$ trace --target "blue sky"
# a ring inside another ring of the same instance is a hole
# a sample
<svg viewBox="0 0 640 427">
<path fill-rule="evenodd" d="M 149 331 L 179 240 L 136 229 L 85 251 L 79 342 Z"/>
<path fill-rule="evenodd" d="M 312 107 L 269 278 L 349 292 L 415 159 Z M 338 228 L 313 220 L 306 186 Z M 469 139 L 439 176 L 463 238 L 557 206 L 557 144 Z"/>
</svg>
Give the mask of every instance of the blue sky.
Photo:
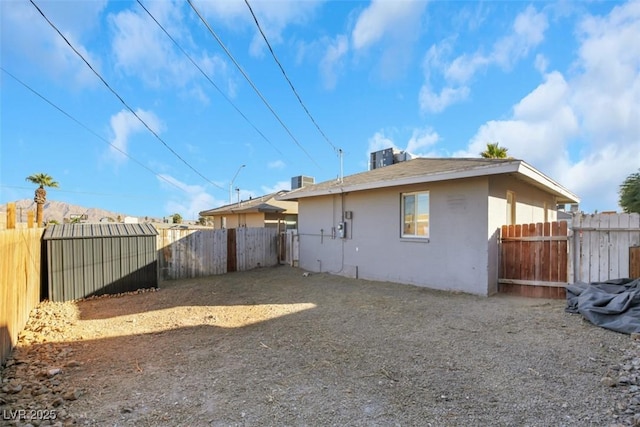
<svg viewBox="0 0 640 427">
<path fill-rule="evenodd" d="M 367 171 L 370 151 L 391 147 L 430 157 L 478 157 L 488 141 L 498 143 L 580 196 L 582 211 L 619 210 L 617 189 L 624 178 L 640 169 L 640 2 L 592 1 L 531 2 L 321 1 L 248 1 L 277 58 L 302 102 L 298 99 L 271 54 L 245 1 L 55 1 L 32 0 L 66 39 L 51 26 L 30 1 L 3 0 L 1 7 L 1 102 L 0 203 L 33 197 L 33 186 L 24 180 L 30 173 L 47 172 L 60 183 L 59 190 L 49 190 L 49 199 L 131 215 L 161 217 L 176 213 L 196 220 L 198 212 L 228 203 L 231 180 L 243 199 L 290 187 L 291 176 L 310 175 L 318 182 L 339 177 L 342 161 L 344 175 Z"/>
</svg>

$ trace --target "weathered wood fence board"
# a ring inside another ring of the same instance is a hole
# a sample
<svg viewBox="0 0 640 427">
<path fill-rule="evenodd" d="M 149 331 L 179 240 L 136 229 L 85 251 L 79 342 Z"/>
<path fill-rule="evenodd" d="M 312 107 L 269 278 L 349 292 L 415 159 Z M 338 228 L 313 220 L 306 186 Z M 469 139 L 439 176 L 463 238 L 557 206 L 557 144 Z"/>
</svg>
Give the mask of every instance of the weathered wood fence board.
<svg viewBox="0 0 640 427">
<path fill-rule="evenodd" d="M 297 267 L 299 263 L 299 238 L 296 230 L 289 230 L 280 234 L 280 260 L 289 265 L 293 267 Z"/>
<path fill-rule="evenodd" d="M 566 255 L 568 235 L 567 222 L 555 223 L 545 223 L 503 226 L 501 239 L 503 255 L 502 259 L 501 278 L 534 282 L 555 283 L 566 283 L 567 272 Z"/>
<path fill-rule="evenodd" d="M 555 298 L 565 294 L 564 287 L 567 283 L 567 251 L 568 231 L 566 222 L 555 222 L 551 223 L 537 223 L 503 226 L 501 232 L 501 262 L 499 282 L 499 292 L 512 293 L 527 296 Z"/>
<path fill-rule="evenodd" d="M 579 282 L 598 282 L 613 279 L 631 277 L 630 247 L 640 246 L 640 214 L 635 213 L 631 214 L 613 214 L 576 215 L 572 221 L 574 253 L 573 263 L 574 281 Z"/>
<path fill-rule="evenodd" d="M 565 222 L 511 225 L 502 227 L 499 282 L 499 291 L 510 292 L 526 296 L 536 296 L 566 298 L 564 287 L 567 283 L 584 282 L 589 283 L 629 277 L 636 278 L 640 271 L 640 244 L 640 214 L 635 213 L 629 214 L 575 214 L 569 224 Z"/>
<path fill-rule="evenodd" d="M 243 271 L 258 267 L 272 266 L 278 264 L 278 253 L 277 230 L 269 228 L 241 228 L 237 229 L 206 230 L 196 229 L 158 229 L 159 270 L 162 280 L 182 279 L 221 274 L 234 271 Z"/>
<path fill-rule="evenodd" d="M 227 271 L 226 266 L 226 240 L 227 230 L 164 229 L 159 229 L 157 245 L 159 257 L 159 270 L 161 279 L 180 279 L 222 274 Z"/>
<path fill-rule="evenodd" d="M 629 278 L 640 278 L 640 246 L 634 246 L 629 248 L 630 266 L 630 273 Z"/>
<path fill-rule="evenodd" d="M 18 229 L 0 230 L 0 364 L 4 362 L 17 341 L 18 335 L 25 325 L 33 308 L 40 302 L 41 280 L 41 239 L 44 229 Z"/>
<path fill-rule="evenodd" d="M 239 271 L 243 271 L 257 267 L 266 266 L 272 266 L 278 264 L 278 233 L 277 229 L 265 228 L 238 228 L 237 231 L 236 243 L 237 247 L 237 267 Z"/>
</svg>

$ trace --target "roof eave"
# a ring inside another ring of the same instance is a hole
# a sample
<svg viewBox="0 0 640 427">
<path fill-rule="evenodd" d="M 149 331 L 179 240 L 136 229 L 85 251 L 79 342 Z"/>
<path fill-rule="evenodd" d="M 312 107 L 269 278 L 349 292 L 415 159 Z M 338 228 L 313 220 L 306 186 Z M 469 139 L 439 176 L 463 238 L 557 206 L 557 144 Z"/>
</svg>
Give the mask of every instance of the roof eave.
<svg viewBox="0 0 640 427">
<path fill-rule="evenodd" d="M 522 160 L 514 160 L 514 161 L 448 172 L 437 173 L 432 175 L 424 174 L 403 178 L 349 185 L 336 184 L 330 187 L 316 190 L 303 188 L 293 191 L 278 198 L 280 200 L 288 200 L 295 201 L 304 198 L 383 188 L 466 178 L 515 173 L 545 189 L 555 195 L 558 203 L 579 203 L 579 197 L 555 181 L 540 172 Z"/>
<path fill-rule="evenodd" d="M 280 198 L 280 200 L 297 200 L 301 198 L 313 197 L 359 191 L 408 185 L 442 181 L 457 179 L 518 172 L 519 165 L 524 162 L 517 160 L 516 161 L 447 172 L 436 173 L 431 175 L 425 174 L 402 178 L 382 181 L 374 181 L 360 184 L 350 185 L 338 185 L 319 190 L 302 191 L 298 196 L 295 191 Z"/>
<path fill-rule="evenodd" d="M 580 203 L 580 198 L 576 195 L 555 181 L 540 172 L 525 162 L 521 162 L 520 166 L 517 172 L 522 175 L 542 185 L 549 190 L 556 196 L 557 202 L 562 204 L 569 203 Z"/>
</svg>

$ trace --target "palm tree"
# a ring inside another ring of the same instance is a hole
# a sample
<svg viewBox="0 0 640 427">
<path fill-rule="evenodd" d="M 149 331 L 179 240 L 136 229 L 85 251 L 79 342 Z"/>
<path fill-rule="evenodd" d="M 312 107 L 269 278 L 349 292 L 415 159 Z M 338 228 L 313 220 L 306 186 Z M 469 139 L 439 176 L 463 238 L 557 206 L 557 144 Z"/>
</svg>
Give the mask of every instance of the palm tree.
<svg viewBox="0 0 640 427">
<path fill-rule="evenodd" d="M 487 143 L 487 147 L 486 150 L 480 153 L 481 157 L 491 159 L 502 159 L 511 158 L 507 154 L 509 148 L 500 147 L 498 142 L 494 143 Z"/>
<path fill-rule="evenodd" d="M 46 187 L 56 188 L 59 186 L 58 182 L 54 181 L 50 175 L 43 173 L 39 173 L 28 176 L 26 179 L 28 181 L 39 186 L 35 191 L 34 201 L 36 204 L 36 224 L 38 228 L 42 225 L 43 215 L 43 208 L 46 201 L 46 190 L 43 188 Z"/>
</svg>

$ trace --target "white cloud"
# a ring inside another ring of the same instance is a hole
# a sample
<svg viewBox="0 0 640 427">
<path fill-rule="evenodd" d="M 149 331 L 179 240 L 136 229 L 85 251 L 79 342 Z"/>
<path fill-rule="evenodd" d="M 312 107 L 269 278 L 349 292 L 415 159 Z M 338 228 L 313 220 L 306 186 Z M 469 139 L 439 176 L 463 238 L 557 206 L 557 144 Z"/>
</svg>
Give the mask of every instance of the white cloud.
<svg viewBox="0 0 640 427">
<path fill-rule="evenodd" d="M 556 116 L 568 100 L 569 87 L 563 76 L 558 72 L 553 72 L 545 75 L 545 82 L 539 86 L 533 91 L 523 98 L 518 104 L 514 106 L 514 116 L 516 119 L 531 122 L 545 121 L 549 119 L 549 115 L 551 110 Z M 570 121 L 575 122 L 574 118 Z"/>
<path fill-rule="evenodd" d="M 280 160 L 276 160 L 276 161 L 269 162 L 267 166 L 268 166 L 269 169 L 282 169 L 286 166 L 285 165 L 284 161 Z"/>
<path fill-rule="evenodd" d="M 162 186 L 168 189 L 175 190 L 178 188 L 183 191 L 174 192 L 171 199 L 165 205 L 165 211 L 168 216 L 178 212 L 184 219 L 195 220 L 199 218 L 199 212 L 221 206 L 227 202 L 218 200 L 206 192 L 204 187 L 197 185 L 190 185 L 180 181 L 173 177 L 167 174 L 162 174 L 158 179 Z M 173 184 L 169 185 L 167 181 Z"/>
<path fill-rule="evenodd" d="M 422 12 L 426 6 L 426 2 L 420 0 L 406 1 L 373 0 L 370 4 L 359 16 L 352 33 L 352 40 L 355 50 L 368 48 L 382 39 L 387 35 L 391 35 L 395 37 L 405 38 L 409 32 L 418 28 Z"/>
<path fill-rule="evenodd" d="M 425 157 L 431 154 L 425 154 L 425 149 L 432 147 L 440 140 L 440 136 L 433 129 L 429 128 L 422 129 L 415 129 L 411 137 L 408 142 L 405 150 L 410 153 L 419 156 Z"/>
<path fill-rule="evenodd" d="M 457 87 L 443 87 L 439 93 L 435 93 L 429 85 L 423 85 L 420 90 L 419 97 L 419 103 L 421 111 L 432 112 L 434 113 L 441 112 L 449 106 L 467 98 L 470 91 L 467 86 Z"/>
<path fill-rule="evenodd" d="M 245 20 L 250 19 L 250 15 L 244 0 L 227 0 L 225 1 L 194 1 L 197 10 L 201 12 L 208 17 L 217 19 L 225 22 L 229 26 L 237 25 L 237 19 L 241 18 Z"/>
<path fill-rule="evenodd" d="M 423 13 L 427 5 L 427 1 L 417 0 L 391 1 L 386 0 L 373 0 L 366 9 L 361 12 L 357 19 L 351 35 L 351 40 L 354 51 L 364 54 L 376 44 L 382 47 L 375 52 L 379 59 L 379 67 L 378 71 L 384 79 L 393 79 L 400 75 L 410 64 L 411 54 L 414 45 L 420 37 L 422 30 L 421 26 Z"/>
<path fill-rule="evenodd" d="M 200 72 L 145 11 L 140 8 L 124 10 L 108 16 L 113 35 L 111 47 L 115 61 L 115 67 L 126 76 L 140 79 L 144 85 L 155 88 L 185 88 L 184 93 L 205 103 L 209 102 L 205 92 L 198 86 L 194 86 L 201 78 Z M 210 78 L 225 79 L 229 80 L 227 64 L 220 56 L 208 53 L 204 50 L 195 46 L 187 30 L 188 26 L 185 22 L 181 4 L 170 2 L 150 2 L 146 7 L 149 11 L 188 55 Z M 232 83 L 228 83 L 229 88 L 222 88 L 231 92 Z"/>
<path fill-rule="evenodd" d="M 580 36 L 583 42 L 575 66 L 582 71 L 577 77 L 574 83 L 576 90 L 574 101 L 576 107 L 585 118 L 584 123 L 586 130 L 604 143 L 613 140 L 638 141 L 640 137 L 640 47 L 640 2 L 635 1 L 614 8 L 608 17 L 603 18 L 587 17 L 580 27 Z"/>
<path fill-rule="evenodd" d="M 466 83 L 474 76 L 478 69 L 485 67 L 491 63 L 491 59 L 478 53 L 471 55 L 463 54 L 452 61 L 444 70 L 444 76 L 448 82 L 462 83 Z"/>
<path fill-rule="evenodd" d="M 545 76 L 545 81 L 513 107 L 512 119 L 506 120 L 495 120 L 483 124 L 472 139 L 468 151 L 455 154 L 467 157 L 476 157 L 486 148 L 486 144 L 490 142 L 497 142 L 502 146 L 508 148 L 511 156 L 523 159 L 537 167 L 545 164 L 545 170 L 553 175 L 558 176 L 566 165 L 568 158 L 566 146 L 571 139 L 577 137 L 579 132 L 578 120 L 574 111 L 569 104 L 570 96 L 570 89 L 568 84 L 560 73 L 554 72 Z"/>
<path fill-rule="evenodd" d="M 373 136 L 369 138 L 368 143 L 367 152 L 366 154 L 368 159 L 371 152 L 373 152 L 389 148 L 398 148 L 393 141 L 393 140 L 386 136 L 383 130 L 376 132 Z"/>
<path fill-rule="evenodd" d="M 558 70 L 545 75 L 545 81 L 515 105 L 511 119 L 491 121 L 481 126 L 466 151 L 456 154 L 477 156 L 488 142 L 496 141 L 508 148 L 511 155 L 523 159 L 561 183 L 582 198 L 582 208 L 587 211 L 617 210 L 618 188 L 625 177 L 639 169 L 640 165 L 640 92 L 640 54 L 640 2 L 631 2 L 614 8 L 607 17 L 586 17 L 579 27 L 581 45 L 572 70 L 572 79 L 566 79 Z"/>
<path fill-rule="evenodd" d="M 534 7 L 530 5 L 526 10 L 517 16 L 513 25 L 513 33 L 499 40 L 494 46 L 489 58 L 490 62 L 495 63 L 504 68 L 509 68 L 518 60 L 526 56 L 532 48 L 540 44 L 544 38 L 544 33 L 548 27 L 547 17 L 544 13 L 536 11 Z"/>
<path fill-rule="evenodd" d="M 440 136 L 431 127 L 419 128 L 411 130 L 411 134 L 403 148 L 393 140 L 399 138 L 388 134 L 396 134 L 399 132 L 394 129 L 376 131 L 373 136 L 369 138 L 367 150 L 367 161 L 370 161 L 370 153 L 390 148 L 400 151 L 405 151 L 413 155 L 421 157 L 437 157 L 438 155 L 433 148 L 436 143 L 440 141 Z"/>
<path fill-rule="evenodd" d="M 181 86 L 185 84 L 185 80 L 191 72 L 192 68 L 181 67 L 182 60 L 174 53 L 172 42 L 144 11 L 124 10 L 116 14 L 109 16 L 113 32 L 112 49 L 115 59 L 115 65 L 125 74 L 138 77 L 147 85 L 154 87 L 159 87 L 166 81 L 166 75 L 171 75 L 171 79 L 176 86 Z M 175 8 L 175 13 L 180 14 L 179 8 Z M 183 68 L 184 72 L 180 72 L 179 68 Z M 155 17 L 156 11 L 151 10 Z"/>
<path fill-rule="evenodd" d="M 348 40 L 346 36 L 342 35 L 338 35 L 336 38 L 327 42 L 326 50 L 320 62 L 320 71 L 325 88 L 332 89 L 335 87 L 337 80 L 337 74 L 343 66 L 344 58 L 348 51 Z"/>
<path fill-rule="evenodd" d="M 267 38 L 272 46 L 282 43 L 283 39 L 282 34 L 288 26 L 295 25 L 304 26 L 313 16 L 321 1 L 313 0 L 283 0 L 274 2 L 250 1 L 251 6 Z M 226 0 L 224 1 L 196 1 L 196 8 L 202 12 L 206 17 L 233 29 L 238 30 L 242 28 L 248 28 L 255 32 L 248 51 L 254 56 L 262 56 L 266 47 L 262 36 L 257 29 L 252 16 L 244 0 Z"/>
<path fill-rule="evenodd" d="M 111 146 L 109 149 L 109 157 L 119 163 L 125 162 L 126 156 L 122 153 L 128 153 L 128 148 L 131 136 L 142 131 L 147 131 L 142 122 L 136 118 L 134 114 L 127 110 L 122 110 L 111 117 L 110 122 L 111 127 L 114 137 L 110 142 Z M 149 111 L 138 109 L 136 113 L 155 133 L 160 133 L 164 127 L 162 123 L 155 114 Z"/>
<path fill-rule="evenodd" d="M 537 54 L 535 58 L 534 64 L 537 71 L 541 73 L 542 74 L 546 73 L 549 65 L 548 59 L 542 54 Z"/>
<path fill-rule="evenodd" d="M 537 12 L 533 6 L 528 6 L 525 10 L 516 16 L 510 32 L 495 42 L 489 52 L 485 54 L 481 48 L 472 53 L 464 53 L 449 61 L 445 59 L 452 51 L 453 39 L 446 39 L 436 45 L 431 46 L 425 55 L 424 65 L 425 81 L 419 93 L 419 104 L 422 112 L 441 112 L 449 106 L 462 101 L 468 97 L 470 90 L 470 83 L 477 73 L 493 65 L 497 65 L 506 70 L 510 69 L 515 63 L 528 55 L 531 50 L 543 41 L 545 32 L 548 27 L 546 15 L 542 12 Z M 434 83 L 436 76 L 440 76 L 445 80 L 439 92 Z"/>
<path fill-rule="evenodd" d="M 76 89 L 98 84 L 98 80 L 82 60 L 78 57 L 57 32 L 53 29 L 29 2 L 3 1 L 0 5 L 1 34 L 0 39 L 3 60 L 7 61 L 8 55 L 15 55 L 15 58 L 26 58 L 28 62 L 23 68 L 40 73 L 44 73 L 55 79 Z M 82 42 L 98 26 L 100 14 L 106 5 L 106 1 L 94 1 L 90 2 L 57 2 L 53 3 L 43 2 L 38 4 L 45 15 L 94 68 L 100 69 L 101 63 L 98 58 L 86 49 Z M 17 61 L 13 66 L 18 67 Z"/>
<path fill-rule="evenodd" d="M 290 190 L 291 186 L 291 182 L 289 181 L 278 181 L 278 182 L 271 186 L 261 186 L 262 194 L 263 195 L 274 193 L 283 190 Z"/>
</svg>

